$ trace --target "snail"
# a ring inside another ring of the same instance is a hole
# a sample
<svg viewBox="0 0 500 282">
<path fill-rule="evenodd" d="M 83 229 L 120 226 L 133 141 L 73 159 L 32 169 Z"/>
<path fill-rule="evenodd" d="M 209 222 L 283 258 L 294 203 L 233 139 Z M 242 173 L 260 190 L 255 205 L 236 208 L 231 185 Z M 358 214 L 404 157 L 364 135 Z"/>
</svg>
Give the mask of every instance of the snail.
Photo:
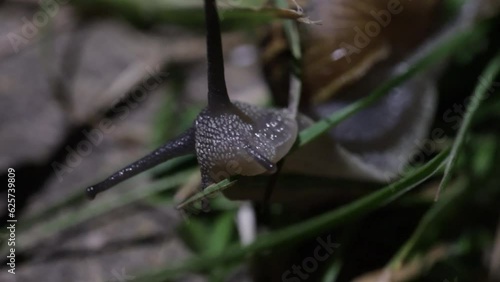
<svg viewBox="0 0 500 282">
<path fill-rule="evenodd" d="M 90 198 L 139 173 L 170 159 L 189 154 L 196 154 L 202 177 L 202 189 L 233 175 L 246 175 L 250 176 L 265 173 L 272 173 L 276 171 L 276 163 L 286 155 L 294 143 L 297 136 L 298 128 L 295 111 L 288 109 L 272 109 L 262 108 L 240 102 L 232 102 L 229 98 L 226 87 L 219 21 L 215 0 L 204 0 L 207 39 L 208 83 L 208 106 L 200 112 L 191 128 L 187 129 L 184 133 L 137 161 L 116 172 L 105 180 L 87 188 L 87 194 Z"/>
<path fill-rule="evenodd" d="M 230 100 L 226 87 L 218 13 L 214 0 L 204 0 L 207 39 L 208 83 L 208 106 L 200 112 L 193 125 L 182 134 L 141 159 L 116 172 L 105 180 L 86 189 L 90 198 L 139 173 L 173 158 L 195 153 L 200 167 L 202 189 L 233 175 L 251 176 L 276 172 L 278 162 L 288 156 L 282 171 L 309 175 L 383 182 L 392 180 L 399 176 L 412 155 L 418 151 L 430 129 L 435 112 L 437 96 L 435 85 L 437 71 L 433 70 L 417 75 L 389 92 L 386 96 L 370 107 L 345 120 L 329 132 L 293 153 L 289 154 L 299 132 L 316 120 L 328 115 L 367 95 L 382 81 L 400 72 L 430 45 L 423 39 L 429 36 L 428 32 L 434 21 L 433 15 L 439 7 L 440 0 L 407 2 L 404 7 L 391 14 L 394 23 L 376 21 L 388 13 L 382 6 L 385 2 L 335 0 L 310 0 L 305 11 L 312 17 L 323 19 L 323 26 L 307 26 L 302 29 L 303 67 L 303 90 L 300 106 L 300 113 L 292 106 L 280 108 L 264 108 Z M 277 43 L 271 50 L 264 50 L 264 70 L 277 105 L 294 105 L 294 101 L 288 101 L 290 75 L 286 55 L 286 45 Z M 340 44 L 356 38 L 359 29 L 334 34 L 340 24 L 342 29 L 372 22 L 380 24 L 380 34 L 372 37 L 367 45 L 362 47 L 363 53 L 350 53 L 348 45 Z M 249 192 L 230 188 L 227 193 L 231 199 L 263 199 L 257 188 Z M 344 21 L 334 17 L 338 8 L 350 8 Z M 403 38 L 409 31 L 419 36 L 409 39 Z M 290 196 L 290 191 L 278 191 L 275 196 L 283 195 Z M 431 43 L 444 39 L 443 35 L 432 39 Z M 446 35 L 453 31 L 453 27 L 444 30 Z M 397 17 L 405 11 L 406 20 Z M 422 24 L 413 24 L 417 18 Z M 329 197 L 318 197 L 326 201 Z M 283 35 L 279 30 L 278 37 Z"/>
</svg>

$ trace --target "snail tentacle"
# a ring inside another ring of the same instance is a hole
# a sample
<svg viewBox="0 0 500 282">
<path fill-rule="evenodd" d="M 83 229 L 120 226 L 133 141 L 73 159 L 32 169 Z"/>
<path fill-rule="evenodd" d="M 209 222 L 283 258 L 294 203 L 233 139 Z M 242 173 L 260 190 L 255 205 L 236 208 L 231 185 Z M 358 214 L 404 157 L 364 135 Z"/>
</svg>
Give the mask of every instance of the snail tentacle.
<svg viewBox="0 0 500 282">
<path fill-rule="evenodd" d="M 99 193 L 104 191 L 138 174 L 170 159 L 181 156 L 195 153 L 195 132 L 193 126 L 178 137 L 168 142 L 144 157 L 116 172 L 103 181 L 87 188 L 86 190 L 88 198 L 93 199 Z"/>
<path fill-rule="evenodd" d="M 208 106 L 211 108 L 220 108 L 231 104 L 227 91 L 224 72 L 224 64 L 219 19 L 215 0 L 204 0 L 205 10 L 205 21 L 207 37 L 206 44 L 207 49 L 208 79 Z"/>
</svg>

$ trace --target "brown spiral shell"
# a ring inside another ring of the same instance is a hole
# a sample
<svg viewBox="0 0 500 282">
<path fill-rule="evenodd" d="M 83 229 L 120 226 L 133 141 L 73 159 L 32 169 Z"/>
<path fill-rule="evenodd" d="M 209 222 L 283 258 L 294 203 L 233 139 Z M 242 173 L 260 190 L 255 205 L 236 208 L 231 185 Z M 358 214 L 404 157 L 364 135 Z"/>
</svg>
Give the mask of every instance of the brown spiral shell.
<svg viewBox="0 0 500 282">
<path fill-rule="evenodd" d="M 436 17 L 439 13 L 440 0 L 411 1 L 407 0 L 311 0 L 298 2 L 304 5 L 305 12 L 310 19 L 323 21 L 321 25 L 300 25 L 300 32 L 303 55 L 301 68 L 303 77 L 303 94 L 302 101 L 303 109 L 309 105 L 324 102 L 361 79 L 371 70 L 384 71 L 384 67 L 398 62 L 406 56 L 436 29 Z M 288 92 L 288 83 L 290 66 L 288 65 L 289 51 L 281 25 L 275 24 L 264 42 L 263 57 L 265 73 L 277 105 L 285 105 Z"/>
</svg>

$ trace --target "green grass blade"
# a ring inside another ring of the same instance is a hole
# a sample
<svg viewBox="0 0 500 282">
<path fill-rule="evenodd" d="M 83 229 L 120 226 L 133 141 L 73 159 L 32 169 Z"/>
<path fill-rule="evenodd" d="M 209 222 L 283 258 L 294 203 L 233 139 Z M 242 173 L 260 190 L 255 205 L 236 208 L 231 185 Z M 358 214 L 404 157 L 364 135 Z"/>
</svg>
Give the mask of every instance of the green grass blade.
<svg viewBox="0 0 500 282">
<path fill-rule="evenodd" d="M 230 187 L 237 181 L 235 180 L 226 179 L 222 181 L 215 184 L 211 185 L 202 191 L 196 194 L 177 206 L 177 209 L 184 209 L 195 204 L 195 203 L 207 198 L 212 198 L 216 196 L 220 192 L 221 192 Z"/>
<path fill-rule="evenodd" d="M 342 268 L 342 262 L 341 260 L 337 260 L 331 264 L 327 269 L 324 276 L 322 278 L 322 282 L 333 282 L 337 281 L 339 275 Z"/>
<path fill-rule="evenodd" d="M 295 25 L 294 21 L 290 20 L 285 20 L 283 24 L 284 24 L 284 30 L 290 47 L 293 58 L 293 59 L 297 61 L 301 59 L 301 54 L 300 37 L 296 26 Z M 287 1 L 283 0 L 275 0 L 276 5 L 280 8 L 287 9 L 288 5 Z"/>
<path fill-rule="evenodd" d="M 235 245 L 228 247 L 224 253 L 219 255 L 204 255 L 190 259 L 176 266 L 157 271 L 148 271 L 148 273 L 139 277 L 135 281 L 145 281 L 149 282 L 162 281 L 189 272 L 197 272 L 210 269 L 218 265 L 237 261 L 243 259 L 249 255 L 267 250 L 313 236 L 326 229 L 337 226 L 351 219 L 359 217 L 366 214 L 391 202 L 418 185 L 430 177 L 443 166 L 450 151 L 446 149 L 426 164 L 402 179 L 382 189 L 372 193 L 347 205 L 341 207 L 337 209 L 315 217 L 302 223 L 295 224 L 274 232 L 260 236 L 254 243 L 246 246 Z"/>
<path fill-rule="evenodd" d="M 466 140 L 466 136 L 470 129 L 472 122 L 471 122 L 479 108 L 482 101 L 487 98 L 487 95 L 493 84 L 495 77 L 497 77 L 500 70 L 500 52 L 492 59 L 480 77 L 469 105 L 467 109 L 451 150 L 450 156 L 445 169 L 444 175 L 437 192 L 435 200 L 438 200 L 441 190 L 447 185 L 451 178 L 453 170 L 456 164 L 458 156 Z"/>
<path fill-rule="evenodd" d="M 182 239 L 185 245 L 189 247 L 194 253 L 201 253 L 205 252 L 208 248 L 207 240 L 206 236 L 209 234 L 211 228 L 202 220 L 196 218 L 192 220 L 187 220 L 182 222 L 178 229 L 178 234 Z"/>
<path fill-rule="evenodd" d="M 443 201 L 438 202 L 427 211 L 419 223 L 417 227 L 411 236 L 404 244 L 394 256 L 389 263 L 388 267 L 392 269 L 398 269 L 402 266 L 409 256 L 410 254 L 416 247 L 422 239 L 425 232 L 431 230 L 435 232 L 436 229 L 432 225 L 454 202 L 459 196 L 463 189 L 458 189 L 458 191 L 454 191 L 454 193 L 450 195 Z"/>
<path fill-rule="evenodd" d="M 211 254 L 219 254 L 223 253 L 225 249 L 230 243 L 235 229 L 234 224 L 234 212 L 225 212 L 217 218 L 215 222 L 215 226 L 212 226 L 208 242 L 209 246 L 208 245 L 207 251 Z"/>
<path fill-rule="evenodd" d="M 19 227 L 19 231 L 23 231 L 36 224 L 43 221 L 48 218 L 72 206 L 78 205 L 87 200 L 88 200 L 83 191 L 84 190 L 79 190 L 69 195 L 63 199 L 47 207 L 28 218 L 23 219 L 22 223 Z"/>
<path fill-rule="evenodd" d="M 285 20 L 283 24 L 288 43 L 292 54 L 292 62 L 294 66 L 293 70 L 291 73 L 289 92 L 288 108 L 293 114 L 295 117 L 298 111 L 302 89 L 302 83 L 301 79 L 299 63 L 302 58 L 301 50 L 300 37 L 295 21 L 289 20 Z M 288 8 L 288 3 L 283 0 L 275 0 L 276 4 L 279 8 L 286 9 Z"/>
</svg>

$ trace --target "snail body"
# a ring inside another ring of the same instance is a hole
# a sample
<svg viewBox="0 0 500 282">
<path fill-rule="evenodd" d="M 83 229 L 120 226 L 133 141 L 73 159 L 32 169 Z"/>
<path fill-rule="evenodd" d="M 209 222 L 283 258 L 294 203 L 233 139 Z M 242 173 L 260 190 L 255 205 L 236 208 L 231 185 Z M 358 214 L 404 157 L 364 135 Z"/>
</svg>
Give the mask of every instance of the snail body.
<svg viewBox="0 0 500 282">
<path fill-rule="evenodd" d="M 276 171 L 276 163 L 286 155 L 294 143 L 298 132 L 297 123 L 293 114 L 288 109 L 275 109 L 263 108 L 239 102 L 235 102 L 220 109 L 207 108 L 200 113 L 195 122 L 196 134 L 196 153 L 202 176 L 202 186 L 206 187 L 227 178 L 232 175 L 238 175 L 252 176 L 267 172 L 271 173 Z"/>
<path fill-rule="evenodd" d="M 87 193 L 90 198 L 137 174 L 172 158 L 189 154 L 196 154 L 202 177 L 202 189 L 233 175 L 245 175 L 250 176 L 265 173 L 272 173 L 276 171 L 276 163 L 286 155 L 294 143 L 297 136 L 298 128 L 295 112 L 288 109 L 281 109 L 263 108 L 239 102 L 232 103 L 228 95 L 225 81 L 219 21 L 215 0 L 204 0 L 207 35 L 208 86 L 208 105 L 197 117 L 192 127 L 176 138 L 139 160 L 116 172 L 105 180 L 87 188 Z"/>
</svg>

